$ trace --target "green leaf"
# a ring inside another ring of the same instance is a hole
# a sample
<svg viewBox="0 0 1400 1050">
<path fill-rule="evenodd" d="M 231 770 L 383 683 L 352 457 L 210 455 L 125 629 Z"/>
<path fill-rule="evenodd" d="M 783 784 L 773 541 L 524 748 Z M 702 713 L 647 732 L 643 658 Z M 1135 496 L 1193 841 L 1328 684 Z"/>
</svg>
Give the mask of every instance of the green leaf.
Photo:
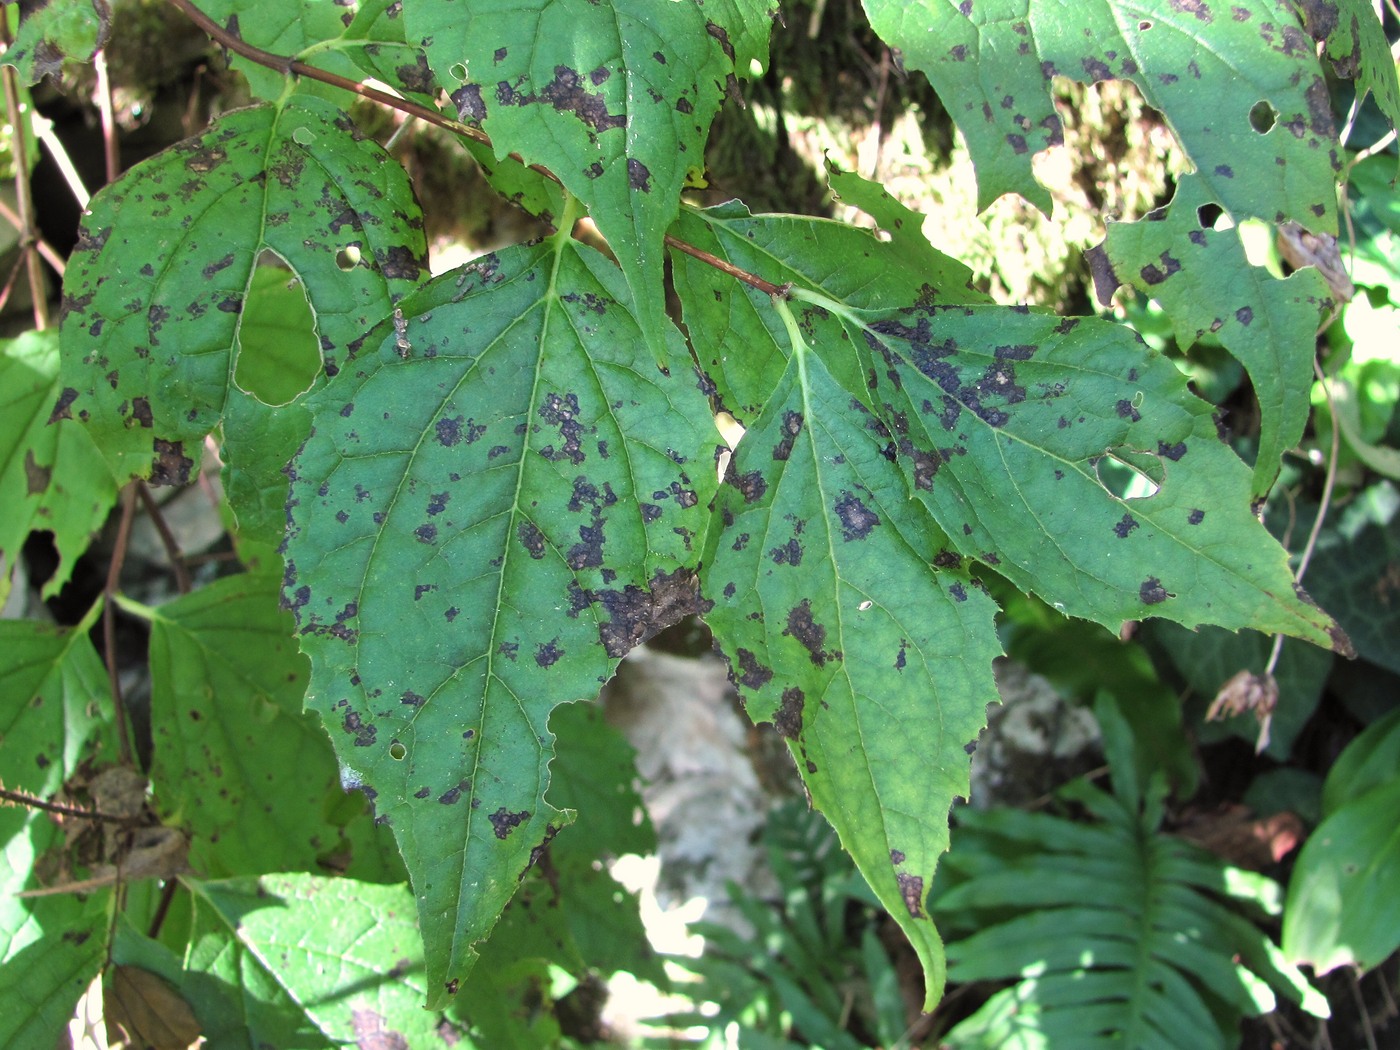
<svg viewBox="0 0 1400 1050">
<path fill-rule="evenodd" d="M 824 219 L 783 215 L 752 215 L 739 201 L 700 211 L 686 210 L 678 230 L 688 243 L 775 284 L 791 283 L 844 301 L 889 305 L 925 299 L 942 302 L 986 302 L 988 298 L 971 288 L 971 270 L 923 243 L 914 215 L 872 184 L 832 170 L 832 182 L 849 202 L 868 210 L 891 235 L 891 242 L 881 241 L 875 232 Z M 786 336 L 782 324 L 762 294 L 741 289 L 733 279 L 687 254 L 674 255 L 675 282 L 700 363 L 714 384 L 723 407 L 743 420 L 757 416 L 786 369 Z M 833 360 L 828 365 L 852 390 L 862 387 L 858 360 Z"/>
<path fill-rule="evenodd" d="M 706 618 L 733 667 L 741 697 L 755 722 L 771 721 L 789 741 L 815 805 L 827 816 L 877 895 L 909 936 L 924 965 L 927 1009 L 938 1001 L 943 983 L 942 950 L 923 903 L 940 855 L 947 847 L 946 811 L 955 796 L 968 794 L 967 744 L 985 723 L 985 705 L 997 699 L 990 663 L 998 653 L 991 602 L 966 576 L 931 569 L 937 533 L 907 501 L 901 477 L 866 434 L 848 393 L 832 378 L 821 358 L 798 343 L 768 407 L 741 439 L 716 506 L 727 528 L 713 534 L 704 562 L 704 592 L 716 605 Z"/>
<path fill-rule="evenodd" d="M 101 889 L 84 900 L 68 894 L 22 899 L 13 895 L 21 890 L 45 888 L 37 873 L 46 863 L 46 854 L 66 849 L 64 830 L 45 813 L 8 804 L 0 806 L 0 994 L 8 1005 L 0 1014 L 0 1045 L 53 1047 L 78 999 L 103 964 L 110 891 Z M 86 632 L 92 622 L 70 631 L 26 621 L 0 619 L 0 784 L 49 800 L 82 765 L 115 758 L 114 734 L 106 708 L 106 674 Z"/>
<path fill-rule="evenodd" d="M 413 918 L 413 897 L 406 886 L 385 886 L 302 875 L 187 882 L 196 899 L 195 919 L 180 986 L 206 1010 L 199 1018 L 212 1045 L 309 1047 L 353 1045 L 447 1047 L 461 1039 L 458 1031 L 421 1007 L 426 990 L 421 946 Z"/>
<path fill-rule="evenodd" d="M 186 829 L 191 840 L 190 865 L 209 877 L 325 869 L 321 866 L 346 864 L 345 819 L 336 819 L 342 795 L 336 763 L 317 718 L 301 709 L 308 678 L 308 661 L 295 647 L 292 615 L 278 608 L 277 577 L 263 574 L 227 577 L 151 611 L 151 710 L 154 745 L 152 772 L 158 806 L 166 823 Z M 401 878 L 401 869 L 383 872 L 383 859 L 372 855 L 362 860 L 378 877 Z"/>
<path fill-rule="evenodd" d="M 43 583 L 42 596 L 46 599 L 57 593 L 70 577 L 76 558 L 81 555 L 115 503 L 117 487 L 111 472 L 88 432 L 72 420 L 50 418 L 60 396 L 57 331 L 24 333 L 12 341 L 0 341 L 0 506 L 7 508 L 0 522 L 0 604 L 4 603 L 10 588 L 11 571 L 29 532 L 43 529 L 52 533 L 59 557 L 56 571 Z"/>
<path fill-rule="evenodd" d="M 403 305 L 404 321 L 379 328 L 339 379 L 311 396 L 315 428 L 293 469 L 286 597 L 297 613 L 302 648 L 312 657 L 311 701 L 331 732 L 346 784 L 364 789 L 396 834 L 414 881 L 428 953 L 430 1002 L 440 1004 L 472 967 L 473 944 L 488 932 L 540 844 L 572 817 L 544 802 L 552 747 L 548 713 L 560 703 L 594 695 L 629 648 L 699 606 L 691 565 L 705 530 L 704 508 L 715 485 L 715 435 L 705 401 L 691 389 L 678 331 L 669 330 L 674 375 L 662 377 L 637 350 L 645 343 L 621 277 L 603 257 L 562 237 L 486 257 L 442 277 Z"/>
<path fill-rule="evenodd" d="M 323 100 L 296 95 L 281 107 L 262 106 L 230 112 L 205 131 L 140 164 L 93 199 L 65 279 L 61 410 L 76 414 L 92 426 L 100 444 L 135 431 L 145 441 L 145 455 L 112 457 L 119 477 L 150 473 L 156 481 L 186 481 L 193 466 L 196 442 L 216 426 L 233 393 L 241 312 L 259 255 L 267 248 L 279 255 L 302 281 L 312 309 L 328 375 L 366 329 L 389 314 L 394 301 L 427 275 L 421 218 L 404 171 L 373 142 L 358 137 L 348 117 Z"/>
<path fill-rule="evenodd" d="M 1281 281 L 1247 261 L 1238 227 L 1227 230 L 1204 229 L 1197 212 L 1210 201 L 1198 175 L 1181 178 L 1173 201 L 1159 221 L 1109 224 L 1105 242 L 1088 253 L 1100 302 L 1108 306 L 1115 288 L 1124 283 L 1157 300 L 1173 321 L 1179 346 L 1186 348 L 1210 333 L 1245 366 L 1260 404 L 1261 423 L 1252 494 L 1263 497 L 1271 488 L 1284 453 L 1299 443 L 1310 413 L 1309 395 L 1318 323 L 1333 304 L 1325 278 L 1310 266 Z"/>
<path fill-rule="evenodd" d="M 1400 711 L 1395 711 L 1372 724 L 1348 745 L 1328 772 L 1322 795 L 1322 812 L 1326 817 L 1372 790 L 1389 782 L 1400 765 Z"/>
<path fill-rule="evenodd" d="M 88 63 L 98 48 L 105 46 L 110 30 L 111 12 L 108 0 L 46 0 L 46 2 L 25 5 L 14 42 L 4 51 L 0 63 L 15 66 L 25 84 L 33 84 L 47 76 L 58 78 L 66 62 Z"/>
<path fill-rule="evenodd" d="M 940 0 L 864 0 L 872 27 L 890 46 L 901 50 L 905 66 L 925 73 L 966 138 L 977 170 L 979 211 L 1007 191 L 1018 193 L 1048 214 L 1051 195 L 1032 175 L 1032 157 L 1063 140 L 1061 123 L 1049 96 L 1052 75 L 1089 83 L 1110 79 L 1131 79 L 1148 104 L 1164 115 L 1210 193 L 1237 221 L 1251 216 L 1279 222 L 1292 219 L 1317 232 L 1335 232 L 1336 139 L 1327 88 L 1313 47 L 1291 13 L 1270 0 L 1242 0 L 1229 6 L 1177 0 L 1091 0 L 1067 9 L 1055 0 L 953 4 Z"/>
<path fill-rule="evenodd" d="M 1299 855 L 1289 885 L 1283 924 L 1283 952 L 1290 963 L 1313 966 L 1319 975 L 1343 965 L 1354 965 L 1366 970 L 1380 964 L 1400 946 L 1400 901 L 1391 890 L 1400 876 L 1400 829 L 1394 816 L 1400 807 L 1400 777 L 1393 777 L 1340 805 L 1312 833 Z"/>
<path fill-rule="evenodd" d="M 527 162 L 545 165 L 583 203 L 616 254 L 638 308 L 643 333 L 658 363 L 666 357 L 663 282 L 663 235 L 677 214 L 688 167 L 703 164 L 704 145 L 726 82 L 735 76 L 737 52 L 720 17 L 740 18 L 732 27 L 754 52 L 753 31 L 764 0 L 733 0 L 712 12 L 693 0 L 658 5 L 650 0 L 515 0 L 493 5 L 446 3 L 408 5 L 404 12 L 411 35 L 422 39 L 434 71 L 456 104 L 462 119 L 478 123 L 491 136 L 498 159 L 515 152 Z"/>
</svg>

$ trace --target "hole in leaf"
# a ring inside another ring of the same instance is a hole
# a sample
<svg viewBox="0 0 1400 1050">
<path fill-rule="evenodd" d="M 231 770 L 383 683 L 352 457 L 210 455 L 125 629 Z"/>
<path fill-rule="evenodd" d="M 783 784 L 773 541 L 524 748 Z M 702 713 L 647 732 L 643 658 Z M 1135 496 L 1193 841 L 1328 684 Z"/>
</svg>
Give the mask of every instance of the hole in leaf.
<svg viewBox="0 0 1400 1050">
<path fill-rule="evenodd" d="M 449 69 L 449 76 L 453 81 L 464 82 L 468 79 L 468 71 L 466 65 L 459 62 L 452 65 Z"/>
<path fill-rule="evenodd" d="M 1216 228 L 1217 222 L 1223 213 L 1223 209 L 1217 204 L 1212 202 L 1200 206 L 1197 210 L 1197 219 L 1201 229 L 1212 230 Z"/>
<path fill-rule="evenodd" d="M 1159 458 L 1154 455 L 1121 450 L 1108 452 L 1093 464 L 1099 484 L 1111 495 L 1121 499 L 1138 499 L 1149 498 L 1157 493 L 1164 478 Z"/>
<path fill-rule="evenodd" d="M 269 406 L 284 405 L 294 400 L 313 385 L 322 368 L 322 362 L 314 315 L 298 276 L 276 252 L 265 251 L 254 270 L 248 287 L 236 337 L 234 379 L 238 387 Z"/>
<path fill-rule="evenodd" d="M 309 129 L 304 127 L 300 127 L 293 130 L 292 137 L 294 141 L 303 146 L 309 147 L 315 142 L 315 134 Z"/>
<path fill-rule="evenodd" d="M 1249 115 L 1251 127 L 1257 132 L 1261 134 L 1269 132 L 1277 121 L 1277 111 L 1265 100 L 1260 100 L 1251 109 Z"/>
<path fill-rule="evenodd" d="M 337 267 L 344 272 L 348 272 L 354 269 L 359 263 L 361 259 L 361 251 L 358 244 L 348 244 L 336 253 L 335 260 Z"/>
<path fill-rule="evenodd" d="M 406 754 L 406 749 L 404 745 L 397 741 L 391 743 L 389 750 L 390 757 L 396 760 L 401 760 L 405 758 Z"/>
</svg>

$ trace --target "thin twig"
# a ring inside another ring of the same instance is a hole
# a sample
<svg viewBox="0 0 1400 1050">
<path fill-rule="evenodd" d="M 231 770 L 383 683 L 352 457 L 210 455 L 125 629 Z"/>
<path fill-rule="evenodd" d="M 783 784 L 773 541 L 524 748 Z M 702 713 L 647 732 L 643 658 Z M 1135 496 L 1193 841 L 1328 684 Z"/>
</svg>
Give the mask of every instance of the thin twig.
<svg viewBox="0 0 1400 1050">
<path fill-rule="evenodd" d="M 276 55 L 249 44 L 216 23 L 187 0 L 169 0 L 220 45 L 241 56 L 287 75 L 301 76 L 338 87 L 421 119 L 489 147 L 493 145 L 490 137 L 478 128 L 444 117 L 441 113 L 412 101 L 387 93 L 289 57 Z M 665 239 L 667 245 L 688 254 L 769 295 L 782 295 L 783 287 L 743 270 L 668 234 Z M 526 163 L 520 155 L 512 152 L 509 157 L 557 184 L 563 185 L 558 176 L 542 165 Z"/>
<path fill-rule="evenodd" d="M 35 236 L 33 243 L 43 258 L 60 277 L 64 276 L 65 268 L 65 261 L 50 244 L 41 237 Z M 23 231 L 22 219 L 4 201 L 0 199 L 0 215 L 18 231 Z"/>
<path fill-rule="evenodd" d="M 121 174 L 120 151 L 112 98 L 112 94 L 105 49 L 98 49 L 93 56 L 98 101 L 103 134 L 106 181 L 108 185 L 116 181 Z"/>
<path fill-rule="evenodd" d="M 1349 966 L 1346 971 L 1348 985 L 1354 1000 L 1368 1050 L 1378 1050 L 1375 1034 L 1361 992 L 1355 970 Z"/>
<path fill-rule="evenodd" d="M 46 285 L 41 259 L 35 249 L 38 233 L 34 214 L 26 139 L 19 99 L 19 88 L 16 68 L 10 64 L 0 70 L 8 122 L 12 130 L 10 147 L 15 168 L 15 185 L 19 220 L 17 227 L 31 291 L 35 328 L 42 331 L 50 327 Z M 8 22 L 0 16 L 0 38 L 8 47 L 9 41 Z"/>
<path fill-rule="evenodd" d="M 274 54 L 249 44 L 212 20 L 189 0 L 169 0 L 221 46 L 245 58 L 287 75 L 301 76 L 335 86 L 408 113 L 486 145 L 490 145 L 490 137 L 480 130 L 453 120 L 426 106 L 370 87 L 364 84 L 288 57 Z"/>
<path fill-rule="evenodd" d="M 118 591 L 120 575 L 127 551 L 136 501 L 137 486 L 131 483 L 123 492 L 119 525 L 104 591 L 106 599 L 103 604 L 102 621 L 104 648 L 104 661 L 108 675 L 118 733 L 121 764 L 135 769 L 117 665 L 115 629 L 116 603 L 114 599 Z"/>
<path fill-rule="evenodd" d="M 145 510 L 161 539 L 176 578 L 177 588 L 181 594 L 188 594 L 193 589 L 185 556 L 158 503 L 155 499 L 148 485 L 143 481 L 136 481 L 135 485 L 139 497 Z"/>
<path fill-rule="evenodd" d="M 48 801 L 25 792 L 0 787 L 0 800 L 15 805 L 73 817 L 122 824 L 130 823 L 131 819 L 111 815 L 95 810 Z"/>
<path fill-rule="evenodd" d="M 718 258 L 712 254 L 668 234 L 665 238 L 665 242 L 668 246 L 687 254 L 771 296 L 784 297 L 789 289 L 784 285 L 777 285 Z"/>
</svg>

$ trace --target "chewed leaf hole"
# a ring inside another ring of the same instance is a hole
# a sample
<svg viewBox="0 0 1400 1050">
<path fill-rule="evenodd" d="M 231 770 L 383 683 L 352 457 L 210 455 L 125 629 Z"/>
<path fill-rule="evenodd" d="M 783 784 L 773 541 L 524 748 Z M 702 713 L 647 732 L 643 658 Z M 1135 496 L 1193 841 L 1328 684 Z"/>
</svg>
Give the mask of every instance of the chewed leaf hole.
<svg viewBox="0 0 1400 1050">
<path fill-rule="evenodd" d="M 1249 118 L 1251 126 L 1259 134 L 1265 134 L 1272 129 L 1277 120 L 1277 112 L 1271 104 L 1265 100 L 1260 100 L 1250 109 Z"/>
<path fill-rule="evenodd" d="M 354 269 L 359 263 L 361 259 L 361 250 L 357 244 L 350 244 L 337 251 L 335 258 L 335 263 L 342 272 L 348 272 Z"/>
<path fill-rule="evenodd" d="M 322 362 L 314 315 L 300 279 L 278 254 L 266 250 L 254 270 L 247 290 L 236 339 L 234 381 L 238 387 L 269 406 L 286 405 L 311 388 L 321 370 Z"/>
<path fill-rule="evenodd" d="M 1110 495 L 1122 499 L 1135 499 L 1150 498 L 1160 490 L 1160 480 L 1155 480 L 1144 468 L 1155 464 L 1157 469 L 1152 472 L 1161 476 L 1160 463 L 1154 455 L 1133 456 L 1142 461 L 1152 461 L 1135 464 L 1114 453 L 1106 453 L 1095 462 L 1095 471 L 1098 482 Z"/>
<path fill-rule="evenodd" d="M 390 746 L 389 751 L 390 757 L 396 760 L 403 760 L 406 755 L 406 747 L 398 741 L 393 741 Z"/>
</svg>

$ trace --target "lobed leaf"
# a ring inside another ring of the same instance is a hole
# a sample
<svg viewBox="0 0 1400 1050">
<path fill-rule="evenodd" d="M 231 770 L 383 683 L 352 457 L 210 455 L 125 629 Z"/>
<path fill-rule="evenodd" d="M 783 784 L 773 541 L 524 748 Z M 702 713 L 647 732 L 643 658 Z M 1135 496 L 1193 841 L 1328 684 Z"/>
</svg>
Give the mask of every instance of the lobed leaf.
<svg viewBox="0 0 1400 1050">
<path fill-rule="evenodd" d="M 189 445 L 215 428 L 234 392 L 241 310 L 257 263 L 264 250 L 275 252 L 300 277 L 310 302 L 327 374 L 370 325 L 388 315 L 395 300 L 426 276 L 426 249 L 420 216 L 405 174 L 376 143 L 359 137 L 348 117 L 321 99 L 295 95 L 283 105 L 240 109 L 221 118 L 206 131 L 142 163 L 94 198 L 64 280 L 63 387 L 55 415 L 76 415 L 91 425 L 100 445 L 140 433 L 147 451 L 140 456 L 113 454 L 118 477 L 149 474 L 158 482 L 187 480 L 197 451 Z"/>
<path fill-rule="evenodd" d="M 1172 128 L 1210 194 L 1237 220 L 1253 216 L 1276 222 L 1294 220 L 1318 232 L 1336 232 L 1335 177 L 1340 167 L 1327 87 L 1313 47 L 1291 6 L 1281 0 L 1240 0 L 1227 6 L 1192 0 L 1090 0 L 1073 5 L 1073 18 L 1057 0 L 901 0 L 864 0 L 872 27 L 893 48 L 900 49 L 905 66 L 925 73 L 966 138 L 977 171 L 979 210 L 1006 192 L 1017 192 L 1048 214 L 1051 195 L 1032 176 L 1032 157 L 1063 140 L 1062 125 L 1050 99 L 1050 78 L 1061 75 L 1087 84 L 1110 79 L 1130 79 Z"/>
<path fill-rule="evenodd" d="M 726 529 L 713 533 L 705 556 L 704 589 L 715 605 L 706 618 L 730 663 L 742 699 L 755 722 L 770 721 L 788 739 L 814 804 L 827 816 L 880 900 L 908 934 L 924 966 L 927 1010 L 941 997 L 944 971 L 941 946 L 924 901 L 940 855 L 948 847 L 946 813 L 954 796 L 968 794 L 967 744 L 985 723 L 985 705 L 997 699 L 990 662 L 1001 651 L 994 632 L 995 605 L 964 575 L 932 568 L 937 532 L 907 500 L 899 474 L 863 432 L 850 395 L 834 380 L 819 357 L 799 346 L 764 412 L 740 440 L 716 505 Z"/>
<path fill-rule="evenodd" d="M 1261 421 L 1252 492 L 1256 498 L 1267 494 L 1277 476 L 1282 455 L 1297 445 L 1309 418 L 1312 368 L 1318 324 L 1334 304 L 1325 278 L 1310 266 L 1281 281 L 1247 261 L 1237 226 L 1226 231 L 1203 228 L 1197 212 L 1210 201 L 1198 176 L 1180 179 L 1174 200 L 1159 221 L 1109 224 L 1105 242 L 1088 253 L 1100 302 L 1107 307 L 1116 288 L 1124 283 L 1157 300 L 1174 323 L 1178 344 L 1184 349 L 1210 333 L 1244 365 L 1260 403 Z"/>
<path fill-rule="evenodd" d="M 361 787 L 394 830 L 414 881 L 428 954 L 430 1001 L 436 1005 L 457 989 L 475 957 L 471 944 L 485 936 L 542 844 L 572 817 L 545 802 L 551 746 L 548 713 L 560 703 L 593 696 L 623 654 L 654 631 L 699 608 L 691 565 L 705 530 L 704 508 L 716 484 L 714 431 L 705 402 L 680 379 L 637 364 L 644 337 L 621 276 L 602 256 L 563 238 L 482 258 L 436 280 L 403 305 L 403 316 L 377 330 L 336 381 L 310 396 L 315 428 L 293 467 L 285 596 L 296 611 L 302 647 L 312 658 L 311 702 L 330 730 L 348 787 Z M 685 362 L 678 332 L 671 328 L 668 348 L 679 373 Z"/>
<path fill-rule="evenodd" d="M 756 26 L 768 8 L 767 0 L 730 0 L 713 11 L 692 0 L 660 4 L 647 0 L 503 0 L 488 4 L 446 1 L 408 6 L 404 12 L 411 35 L 421 38 L 431 64 L 464 120 L 479 124 L 492 138 L 498 159 L 512 153 L 552 170 L 569 192 L 582 201 L 616 254 L 637 307 L 642 331 L 658 362 L 666 357 L 663 282 L 664 232 L 677 215 L 688 168 L 702 165 L 705 141 L 727 82 L 742 73 L 731 30 L 750 56 L 758 53 Z"/>
<path fill-rule="evenodd" d="M 75 562 L 105 520 L 116 498 L 116 482 L 87 430 L 70 420 L 50 421 L 50 413 L 59 396 L 59 360 L 57 331 L 27 332 L 12 340 L 0 341 L 0 505 L 8 509 L 0 522 L 0 605 L 9 594 L 12 568 L 30 531 L 44 530 L 52 533 L 59 563 L 51 577 L 42 582 L 42 597 L 51 598 L 68 581 Z"/>
</svg>

